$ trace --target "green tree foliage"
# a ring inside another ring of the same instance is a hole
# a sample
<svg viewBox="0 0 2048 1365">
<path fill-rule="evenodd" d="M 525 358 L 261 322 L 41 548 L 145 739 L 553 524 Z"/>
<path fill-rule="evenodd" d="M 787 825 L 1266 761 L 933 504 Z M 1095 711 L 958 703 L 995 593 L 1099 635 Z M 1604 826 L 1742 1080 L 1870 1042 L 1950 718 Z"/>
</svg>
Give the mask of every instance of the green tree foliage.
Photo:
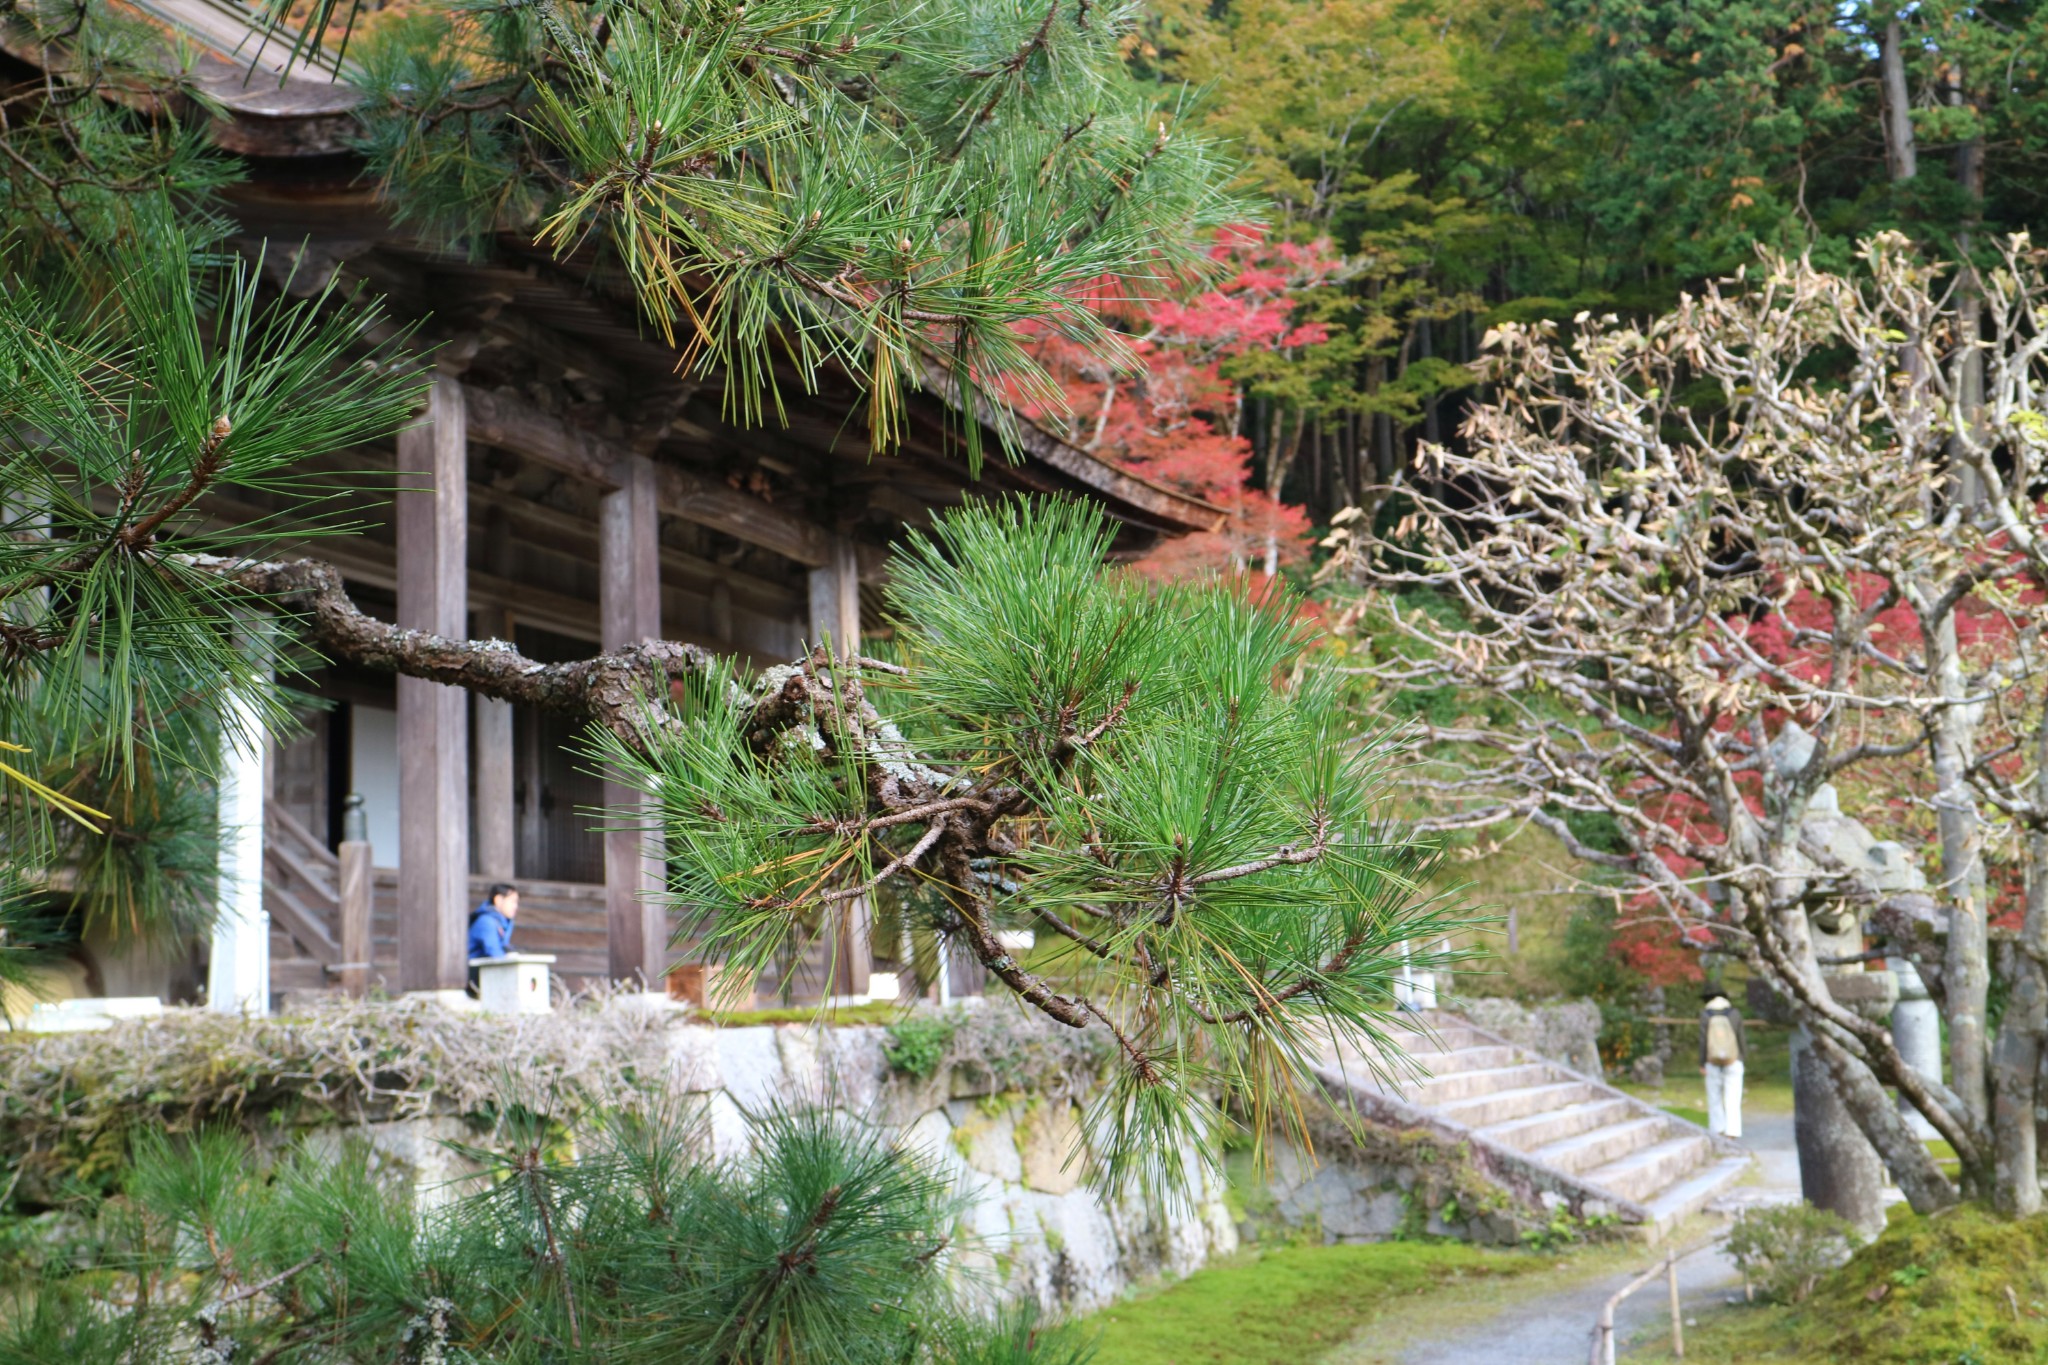
<svg viewBox="0 0 2048 1365">
<path fill-rule="evenodd" d="M 1326 234 L 1352 259 L 1346 286 L 1312 302 L 1336 342 L 1283 380 L 1273 363 L 1236 377 L 1254 410 L 1245 425 L 1275 495 L 1329 516 L 1408 463 L 1420 441 L 1458 441 L 1458 416 L 1478 388 L 1465 368 L 1488 326 L 1611 310 L 1645 314 L 1753 259 L 1759 248 L 1812 252 L 1832 269 L 1852 266 L 1854 242 L 1880 229 L 1902 229 L 1947 257 L 1987 266 L 1983 243 L 2040 220 L 2048 18 L 2036 4 L 1821 4 L 1811 0 L 1569 0 L 1550 6 L 1466 0 L 1424 7 L 1384 0 L 1157 1 L 1139 59 L 1145 70 L 1204 86 L 1203 125 L 1243 149 L 1246 185 L 1272 198 L 1281 231 L 1301 241 Z M 1886 53 L 1895 54 L 1905 118 L 1889 127 Z M 1297 419 L 1310 429 L 1297 458 L 1271 456 L 1294 445 Z M 1898 127 L 1918 169 L 1905 173 Z"/>
<path fill-rule="evenodd" d="M 899 663 L 845 658 L 825 649 L 737 688 L 715 673 L 697 687 L 681 720 L 654 717 L 637 745 L 607 731 L 606 756 L 659 806 L 672 866 L 671 894 L 708 954 L 751 972 L 785 956 L 849 901 L 884 893 L 953 941 L 1026 1002 L 1068 1026 L 1106 1029 L 1118 1044 L 1110 1085 L 1085 1118 L 1110 1183 L 1174 1189 L 1185 1173 L 1167 1154 L 1208 1139 L 1209 1094 L 1236 1093 L 1257 1113 L 1300 1113 L 1286 1098 L 1335 1037 L 1371 1054 L 1405 940 L 1434 941 L 1454 929 L 1453 917 L 1421 891 L 1436 855 L 1381 821 L 1387 748 L 1359 735 L 1338 679 L 1300 666 L 1316 641 L 1284 602 L 1258 605 L 1218 582 L 1159 592 L 1103 563 L 1110 534 L 1096 510 L 1070 503 L 970 505 L 900 552 L 886 586 Z M 1022 964 L 1000 942 L 1009 927 L 1056 940 L 1086 973 L 1053 973 Z"/>
<path fill-rule="evenodd" d="M 421 383 L 411 370 L 388 367 L 389 348 L 365 345 L 379 313 L 321 295 L 298 302 L 267 299 L 248 263 L 207 253 L 160 197 L 123 205 L 124 226 L 103 243 L 84 242 L 61 273 L 42 261 L 38 287 L 19 275 L 0 304 L 0 654 L 0 737 L 25 752 L 0 794 L 0 842 L 11 865 L 29 875 L 65 866 L 86 925 L 117 939 L 167 941 L 204 928 L 212 912 L 215 814 L 211 780 L 221 741 L 252 742 L 252 724 L 288 729 L 290 716 L 275 678 L 294 670 L 290 636 L 254 624 L 264 602 L 216 573 L 219 564 L 262 558 L 277 537 L 343 529 L 321 514 L 324 491 L 299 474 L 300 461 L 390 432 L 406 420 Z M 199 515 L 200 498 L 240 488 L 287 494 L 299 508 L 291 522 L 209 529 Z"/>
<path fill-rule="evenodd" d="M 203 120 L 153 117 L 146 113 L 148 91 L 176 92 L 184 86 L 182 65 L 159 31 L 130 11 L 88 0 L 0 0 L 0 24 L 10 52 L 35 54 L 64 73 L 61 83 L 10 77 L 0 92 L 0 259 L 12 273 L 27 260 L 66 255 L 79 242 L 105 244 L 131 222 L 138 203 L 148 212 L 170 192 L 186 211 L 208 216 L 218 211 L 218 191 L 241 177 L 236 165 L 213 150 Z"/>
<path fill-rule="evenodd" d="M 928 6 L 869 0 L 825 7 L 789 0 L 732 5 L 693 0 L 630 0 L 604 4 L 489 3 L 435 6 L 380 28 L 363 44 L 365 151 L 403 217 L 481 250 L 497 229 L 536 234 L 561 254 L 602 238 L 659 327 L 727 376 L 729 403 L 754 419 L 791 378 L 804 384 L 829 360 L 871 381 L 870 434 L 886 445 L 897 428 L 897 395 L 932 368 L 967 389 L 998 375 L 1028 391 L 1051 394 L 1015 325 L 1041 319 L 1098 348 L 1119 342 L 1076 294 L 1105 277 L 1133 289 L 1200 272 L 1199 233 L 1239 211 L 1219 188 L 1228 172 L 1211 140 L 1180 125 L 1179 97 L 1128 78 L 1121 50 L 1138 17 L 1132 2 L 976 0 Z"/>
<path fill-rule="evenodd" d="M 1074 1332 L 1040 1323 L 1025 1309 L 983 1322 L 967 1309 L 980 1285 L 960 1267 L 954 1235 L 960 1197 L 929 1156 L 887 1144 L 871 1129 L 815 1111 L 763 1114 L 750 1153 L 730 1162 L 705 1159 L 701 1127 L 676 1110 L 616 1114 L 571 1145 L 542 1112 L 510 1113 L 492 1146 L 464 1149 L 483 1171 L 474 1190 L 422 1216 L 363 1145 L 332 1155 L 298 1150 L 269 1167 L 246 1139 L 215 1130 L 193 1139 L 138 1138 L 123 1195 L 62 1224 L 31 1256 L 27 1292 L 0 1319 L 0 1363 L 119 1361 L 455 1362 L 686 1361 L 738 1365 L 1084 1365 L 1093 1352 Z"/>
</svg>

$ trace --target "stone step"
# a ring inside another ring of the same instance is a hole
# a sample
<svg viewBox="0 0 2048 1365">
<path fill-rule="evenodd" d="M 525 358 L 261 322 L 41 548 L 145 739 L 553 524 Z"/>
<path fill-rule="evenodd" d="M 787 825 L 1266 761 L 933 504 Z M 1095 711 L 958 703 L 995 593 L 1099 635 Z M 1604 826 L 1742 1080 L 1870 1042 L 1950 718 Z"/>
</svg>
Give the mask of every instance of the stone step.
<svg viewBox="0 0 2048 1365">
<path fill-rule="evenodd" d="M 1706 1164 L 1712 1152 L 1711 1142 L 1704 1133 L 1694 1131 L 1660 1141 L 1615 1160 L 1580 1173 L 1587 1182 L 1645 1205 L 1657 1194 Z"/>
<path fill-rule="evenodd" d="M 1544 1063 L 1521 1063 L 1511 1065 L 1434 1075 L 1419 1083 L 1400 1087 L 1400 1093 L 1411 1102 L 1428 1107 L 1441 1107 L 1453 1102 L 1531 1086 L 1553 1079 L 1552 1069 Z"/>
<path fill-rule="evenodd" d="M 1638 1112 L 1625 1098 L 1601 1095 L 1583 1103 L 1572 1104 L 1495 1124 L 1480 1130 L 1483 1135 L 1515 1150 L 1527 1152 L 1543 1145 L 1619 1122 Z"/>
<path fill-rule="evenodd" d="M 1412 1056 L 1424 1058 L 1473 1047 L 1491 1046 L 1493 1042 L 1468 1025 L 1447 1024 L 1443 1028 L 1423 1031 L 1397 1027 L 1386 1031 L 1388 1042 Z"/>
<path fill-rule="evenodd" d="M 1584 1081 L 1546 1082 L 1488 1094 L 1438 1107 L 1443 1118 L 1470 1127 L 1484 1127 L 1555 1110 L 1570 1105 L 1606 1097 L 1601 1088 Z"/>
<path fill-rule="evenodd" d="M 1464 1071 L 1499 1068 L 1531 1060 L 1522 1050 L 1510 1046 L 1483 1044 L 1441 1052 L 1422 1039 L 1396 1040 L 1389 1043 L 1387 1051 L 1377 1052 L 1350 1046 L 1325 1046 L 1324 1057 L 1351 1075 L 1369 1076 L 1384 1071 L 1398 1078 L 1403 1090 L 1427 1077 Z"/>
<path fill-rule="evenodd" d="M 1486 1045 L 1463 1048 L 1443 1053 L 1414 1053 L 1408 1054 L 1427 1072 L 1435 1076 L 1478 1070 L 1493 1070 L 1534 1061 L 1519 1049 L 1509 1046 Z"/>
<path fill-rule="evenodd" d="M 1546 1144 L 1530 1151 L 1530 1155 L 1566 1172 L 1578 1174 L 1609 1164 L 1669 1137 L 1673 1126 L 1668 1118 L 1646 1116 L 1631 1118 Z"/>
<path fill-rule="evenodd" d="M 1704 1207 L 1708 1202 L 1742 1177 L 1751 1166 L 1752 1158 L 1746 1154 L 1718 1158 L 1671 1184 L 1644 1203 L 1649 1213 L 1646 1231 L 1661 1234 L 1682 1219 Z"/>
</svg>

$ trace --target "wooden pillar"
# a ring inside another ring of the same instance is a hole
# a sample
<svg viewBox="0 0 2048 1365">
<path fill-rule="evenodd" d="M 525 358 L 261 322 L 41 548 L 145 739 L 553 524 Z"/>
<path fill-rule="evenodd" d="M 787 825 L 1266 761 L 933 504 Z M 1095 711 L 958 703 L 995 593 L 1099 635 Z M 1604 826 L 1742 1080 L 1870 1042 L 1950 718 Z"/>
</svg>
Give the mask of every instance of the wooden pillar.
<svg viewBox="0 0 2048 1365">
<path fill-rule="evenodd" d="M 636 454 L 621 462 L 621 486 L 603 495 L 600 512 L 600 576 L 602 645 L 607 652 L 661 636 L 659 530 L 655 470 L 650 458 Z M 650 990 L 662 987 L 667 963 L 666 916 L 662 900 L 664 864 L 660 831 L 650 828 L 620 828 L 604 834 L 609 960 L 609 974 L 614 981 L 637 981 Z M 636 809 L 650 825 L 656 816 L 636 790 L 616 783 L 606 783 L 605 800 L 612 823 L 632 824 Z"/>
<path fill-rule="evenodd" d="M 464 989 L 469 856 L 467 696 L 458 688 L 402 676 L 397 681 L 397 720 L 400 767 L 400 821 L 398 934 L 400 989 L 407 991 L 452 991 Z M 459 381 L 443 374 L 434 380 L 423 421 L 401 433 L 397 443 L 397 615 L 399 626 L 458 638 L 466 636 L 467 471 L 466 410 Z"/>
<path fill-rule="evenodd" d="M 860 636 L 858 559 L 852 539 L 839 535 L 833 542 L 831 562 L 810 572 L 808 581 L 810 604 L 810 642 L 813 647 L 828 643 L 835 658 L 858 654 Z M 864 898 L 842 903 L 834 930 L 831 995 L 842 997 L 864 997 L 869 993 L 872 964 L 872 910 Z"/>
<path fill-rule="evenodd" d="M 511 703 L 478 695 L 474 699 L 476 872 L 493 881 L 514 881 L 516 870 L 516 811 L 514 713 Z M 512 637 L 512 613 L 495 609 L 481 613 L 480 634 L 509 641 Z"/>
<path fill-rule="evenodd" d="M 810 572 L 808 577 L 811 645 L 816 646 L 830 639 L 834 654 L 857 653 L 860 630 L 858 562 L 854 542 L 842 536 L 834 539 L 831 562 Z"/>
<path fill-rule="evenodd" d="M 339 946 L 343 964 L 339 973 L 339 984 L 347 995 L 360 999 L 367 994 L 373 971 L 372 909 L 373 886 L 372 847 L 366 840 L 343 840 L 338 849 Z"/>
</svg>

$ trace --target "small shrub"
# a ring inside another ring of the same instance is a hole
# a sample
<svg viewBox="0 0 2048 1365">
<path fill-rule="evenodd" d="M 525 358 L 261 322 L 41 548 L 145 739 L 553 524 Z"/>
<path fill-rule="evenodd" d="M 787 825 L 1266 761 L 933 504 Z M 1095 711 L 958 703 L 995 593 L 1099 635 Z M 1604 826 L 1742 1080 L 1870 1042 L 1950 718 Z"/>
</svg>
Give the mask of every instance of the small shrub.
<svg viewBox="0 0 2048 1365">
<path fill-rule="evenodd" d="M 1745 1210 L 1734 1219 L 1726 1248 L 1745 1278 L 1772 1301 L 1791 1304 L 1802 1302 L 1810 1295 L 1821 1276 L 1845 1263 L 1853 1247 L 1852 1228 L 1838 1215 L 1803 1204 Z"/>
<path fill-rule="evenodd" d="M 944 1061 L 961 1021 L 956 1015 L 919 1013 L 887 1026 L 888 1040 L 882 1045 L 886 1058 L 893 1069 L 919 1080 L 927 1079 L 935 1074 Z"/>
</svg>

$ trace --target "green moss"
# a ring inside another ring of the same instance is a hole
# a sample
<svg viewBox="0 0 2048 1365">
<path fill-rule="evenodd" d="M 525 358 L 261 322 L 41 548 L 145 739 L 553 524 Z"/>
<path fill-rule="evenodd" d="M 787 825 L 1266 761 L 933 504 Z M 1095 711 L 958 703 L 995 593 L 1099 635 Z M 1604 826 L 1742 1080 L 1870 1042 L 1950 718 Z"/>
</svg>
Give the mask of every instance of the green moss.
<svg viewBox="0 0 2048 1365">
<path fill-rule="evenodd" d="M 887 1002 L 872 1002 L 864 1004 L 827 1010 L 814 1007 L 801 1007 L 737 1010 L 709 1010 L 701 1012 L 700 1017 L 721 1026 L 732 1027 L 760 1025 L 828 1023 L 844 1025 L 889 1024 L 903 1018 L 904 1011 L 901 1006 Z"/>
<path fill-rule="evenodd" d="M 1929 1218 L 1916 1217 L 1902 1205 L 1894 1210 L 1886 1232 L 1821 1282 L 1807 1302 L 1794 1306 L 1740 1307 L 1708 1317 L 1686 1335 L 1686 1365 L 1731 1365 L 1735 1362 L 1854 1361 L 1861 1365 L 1953 1365 L 2048 1359 L 2048 1217 L 2009 1221 L 1974 1205 Z M 1669 1360 L 1668 1347 L 1647 1342 L 1630 1359 Z"/>
<path fill-rule="evenodd" d="M 1087 1320 L 1102 1333 L 1097 1360 L 1123 1365 L 1301 1365 L 1343 1344 L 1389 1300 L 1468 1277 L 1514 1275 L 1548 1266 L 1547 1259 L 1517 1253 L 1489 1252 L 1461 1244 L 1401 1242 L 1355 1245 L 1285 1247 L 1212 1266 L 1143 1299 L 1114 1306 Z"/>
</svg>

